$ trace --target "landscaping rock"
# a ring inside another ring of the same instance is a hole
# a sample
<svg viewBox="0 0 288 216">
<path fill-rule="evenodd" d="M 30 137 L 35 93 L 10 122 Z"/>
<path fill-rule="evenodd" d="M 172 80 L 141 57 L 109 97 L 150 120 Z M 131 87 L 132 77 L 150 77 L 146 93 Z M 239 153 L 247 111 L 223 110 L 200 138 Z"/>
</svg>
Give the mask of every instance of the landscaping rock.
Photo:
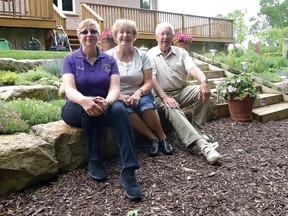
<svg viewBox="0 0 288 216">
<path fill-rule="evenodd" d="M 52 177 L 56 175 L 58 171 L 58 163 L 56 159 L 55 149 L 53 145 L 51 145 L 40 138 L 29 134 L 23 133 L 12 135 L 0 135 L 0 140 L 0 195 L 5 193 L 18 191 L 36 183 L 43 182 L 48 180 Z"/>
<path fill-rule="evenodd" d="M 53 122 L 46 124 L 42 124 L 36 125 L 31 127 L 31 129 L 35 134 L 55 147 L 56 157 L 59 164 L 59 172 L 63 172 L 71 170 L 84 165 L 87 161 L 88 157 L 88 151 L 87 146 L 84 139 L 82 129 L 71 127 L 64 123 L 64 121 L 56 121 L 58 122 Z"/>
<path fill-rule="evenodd" d="M 11 71 L 18 73 L 21 73 L 26 72 L 36 66 L 42 65 L 41 64 L 45 61 L 52 61 L 50 60 L 18 60 L 11 58 L 1 58 L 0 61 L 0 70 L 4 70 Z"/>
<path fill-rule="evenodd" d="M 41 137 L 42 139 L 55 146 L 56 157 L 59 164 L 59 172 L 66 172 L 80 167 L 84 165 L 88 162 L 89 156 L 87 145 L 85 141 L 82 129 L 69 126 L 64 121 L 60 120 L 60 121 L 53 122 L 45 124 L 41 124 L 37 125 L 31 127 L 31 129 L 36 135 Z M 109 157 L 115 156 L 115 152 L 114 137 L 112 128 L 106 128 L 102 138 L 102 151 L 104 156 Z"/>
<path fill-rule="evenodd" d="M 89 155 L 86 143 L 84 138 L 82 129 L 68 126 L 63 120 L 45 124 L 41 124 L 30 127 L 33 133 L 34 131 L 34 135 L 23 133 L 8 135 L 0 135 L 0 195 L 21 190 L 31 185 L 46 181 L 60 173 L 67 172 L 85 165 L 88 161 Z M 116 149 L 114 140 L 113 129 L 109 127 L 103 133 L 101 149 L 102 147 L 103 157 L 115 157 L 116 153 L 115 149 Z"/>
<path fill-rule="evenodd" d="M 46 101 L 59 98 L 58 97 L 58 89 L 56 86 L 46 85 L 28 85 L 30 86 L 22 85 L 19 85 L 15 86 L 6 86 L 0 87 L 0 100 L 6 100 L 19 99 L 32 98 L 40 100 Z"/>
</svg>

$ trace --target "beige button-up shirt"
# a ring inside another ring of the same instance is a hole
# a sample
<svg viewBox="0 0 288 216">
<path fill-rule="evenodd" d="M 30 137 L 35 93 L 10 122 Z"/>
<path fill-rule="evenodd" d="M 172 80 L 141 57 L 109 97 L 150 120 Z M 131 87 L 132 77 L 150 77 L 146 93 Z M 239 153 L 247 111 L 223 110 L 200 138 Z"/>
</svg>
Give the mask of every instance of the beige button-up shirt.
<svg viewBox="0 0 288 216">
<path fill-rule="evenodd" d="M 183 88 L 186 84 L 188 79 L 190 70 L 196 65 L 185 49 L 179 48 L 175 46 L 171 46 L 171 49 L 167 56 L 160 51 L 159 45 L 150 49 L 147 53 L 152 60 L 153 68 L 153 75 L 157 80 L 160 84 L 162 88 L 165 92 L 170 92 L 179 89 Z"/>
</svg>

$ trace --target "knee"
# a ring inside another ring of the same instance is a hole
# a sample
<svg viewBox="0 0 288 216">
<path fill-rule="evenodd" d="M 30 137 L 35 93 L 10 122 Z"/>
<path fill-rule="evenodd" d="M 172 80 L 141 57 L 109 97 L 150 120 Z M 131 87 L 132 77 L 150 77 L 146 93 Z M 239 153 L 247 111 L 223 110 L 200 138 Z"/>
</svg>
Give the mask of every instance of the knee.
<svg viewBox="0 0 288 216">
<path fill-rule="evenodd" d="M 114 102 L 110 108 L 112 113 L 118 114 L 122 113 L 126 112 L 124 113 L 127 113 L 126 110 L 126 109 L 123 102 L 121 101 L 117 101 L 115 102 Z"/>
</svg>

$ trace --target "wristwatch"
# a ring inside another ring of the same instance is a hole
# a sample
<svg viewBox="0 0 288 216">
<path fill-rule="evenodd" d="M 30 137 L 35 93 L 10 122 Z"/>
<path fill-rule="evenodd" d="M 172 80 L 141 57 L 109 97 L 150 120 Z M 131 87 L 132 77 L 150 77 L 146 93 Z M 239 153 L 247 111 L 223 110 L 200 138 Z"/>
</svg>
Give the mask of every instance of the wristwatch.
<svg viewBox="0 0 288 216">
<path fill-rule="evenodd" d="M 145 93 L 140 87 L 139 89 L 141 92 L 141 96 L 145 95 Z"/>
<path fill-rule="evenodd" d="M 209 84 L 209 82 L 207 78 L 203 79 L 205 80 L 201 80 L 201 82 L 205 82 L 205 83 Z"/>
<path fill-rule="evenodd" d="M 105 106 L 107 106 L 108 108 L 114 103 L 109 100 L 105 100 L 104 105 Z"/>
</svg>

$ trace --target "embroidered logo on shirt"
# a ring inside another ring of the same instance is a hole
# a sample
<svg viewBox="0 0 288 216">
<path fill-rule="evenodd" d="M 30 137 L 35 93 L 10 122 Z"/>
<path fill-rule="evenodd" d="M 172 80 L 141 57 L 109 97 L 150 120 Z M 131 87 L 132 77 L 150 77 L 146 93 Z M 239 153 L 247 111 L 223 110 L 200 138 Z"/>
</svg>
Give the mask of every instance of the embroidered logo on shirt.
<svg viewBox="0 0 288 216">
<path fill-rule="evenodd" d="M 84 67 L 78 66 L 77 69 L 84 71 Z"/>
<path fill-rule="evenodd" d="M 111 65 L 109 64 L 103 64 L 104 71 L 106 72 L 110 72 L 111 70 Z"/>
</svg>

